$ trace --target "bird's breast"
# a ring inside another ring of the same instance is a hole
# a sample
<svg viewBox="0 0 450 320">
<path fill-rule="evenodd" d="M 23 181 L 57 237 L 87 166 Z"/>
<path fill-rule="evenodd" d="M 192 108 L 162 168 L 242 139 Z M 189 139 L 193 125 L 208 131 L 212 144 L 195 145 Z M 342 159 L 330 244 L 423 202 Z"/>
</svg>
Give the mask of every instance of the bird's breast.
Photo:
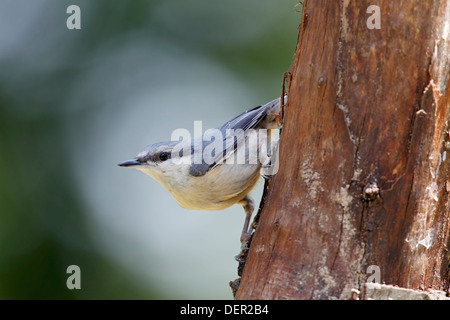
<svg viewBox="0 0 450 320">
<path fill-rule="evenodd" d="M 259 172 L 260 164 L 249 165 L 233 164 L 223 164 L 216 167 L 202 176 L 195 177 L 190 175 L 186 181 L 178 180 L 167 186 L 163 185 L 181 206 L 188 209 L 203 210 L 222 210 L 242 200 L 256 185 L 260 176 Z"/>
</svg>

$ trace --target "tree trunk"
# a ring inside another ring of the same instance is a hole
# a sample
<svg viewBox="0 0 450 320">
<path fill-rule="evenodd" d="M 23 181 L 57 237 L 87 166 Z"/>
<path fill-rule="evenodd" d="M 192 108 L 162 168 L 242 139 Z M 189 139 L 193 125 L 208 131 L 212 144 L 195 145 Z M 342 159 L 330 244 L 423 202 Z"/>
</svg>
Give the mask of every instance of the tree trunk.
<svg viewBox="0 0 450 320">
<path fill-rule="evenodd" d="M 363 290 L 368 279 L 405 288 L 421 290 L 449 290 L 449 270 L 450 166 L 450 0 L 408 0 L 399 5 L 396 1 L 305 0 L 295 56 L 291 69 L 292 77 L 288 84 L 288 98 L 280 146 L 280 169 L 271 182 L 244 268 L 236 299 L 350 299 Z M 367 8 L 374 3 L 380 10 L 380 29 L 367 27 L 376 21 L 376 11 Z"/>
</svg>

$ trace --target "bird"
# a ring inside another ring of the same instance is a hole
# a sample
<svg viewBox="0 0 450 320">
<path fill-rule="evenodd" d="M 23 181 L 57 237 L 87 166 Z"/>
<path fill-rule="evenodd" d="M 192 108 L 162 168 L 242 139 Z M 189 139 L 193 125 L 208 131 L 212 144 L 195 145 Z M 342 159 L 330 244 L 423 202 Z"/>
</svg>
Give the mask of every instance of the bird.
<svg viewBox="0 0 450 320">
<path fill-rule="evenodd" d="M 177 202 L 182 208 L 198 210 L 223 210 L 235 204 L 241 205 L 245 213 L 245 219 L 240 238 L 241 248 L 245 247 L 253 231 L 249 227 L 255 204 L 249 193 L 257 185 L 260 176 L 270 180 L 278 168 L 278 150 L 280 122 L 279 116 L 281 107 L 281 98 L 277 98 L 263 105 L 259 105 L 244 112 L 217 128 L 208 130 L 201 136 L 190 140 L 190 136 L 181 140 L 158 142 L 145 147 L 136 157 L 119 163 L 118 166 L 138 169 L 158 182 Z M 286 103 L 287 95 L 282 102 Z"/>
</svg>

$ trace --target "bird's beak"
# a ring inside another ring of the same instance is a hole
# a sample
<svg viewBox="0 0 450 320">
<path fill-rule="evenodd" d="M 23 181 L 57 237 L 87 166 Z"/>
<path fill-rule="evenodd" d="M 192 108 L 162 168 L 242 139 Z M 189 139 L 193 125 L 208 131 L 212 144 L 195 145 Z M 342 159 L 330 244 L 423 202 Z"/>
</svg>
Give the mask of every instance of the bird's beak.
<svg viewBox="0 0 450 320">
<path fill-rule="evenodd" d="M 129 160 L 119 163 L 118 166 L 125 167 L 131 167 L 138 166 L 142 165 L 142 162 L 137 159 L 133 159 Z"/>
</svg>

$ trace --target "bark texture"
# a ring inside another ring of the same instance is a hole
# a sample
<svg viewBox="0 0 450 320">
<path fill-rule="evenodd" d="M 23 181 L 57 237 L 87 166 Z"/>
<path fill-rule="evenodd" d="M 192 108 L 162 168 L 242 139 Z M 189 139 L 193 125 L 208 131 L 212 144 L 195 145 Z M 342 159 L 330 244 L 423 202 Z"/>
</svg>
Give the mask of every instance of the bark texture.
<svg viewBox="0 0 450 320">
<path fill-rule="evenodd" d="M 280 146 L 280 169 L 272 180 L 246 262 L 236 299 L 348 299 L 365 286 L 371 264 L 380 268 L 380 282 L 412 289 L 449 291 L 449 273 L 450 163 L 450 0 L 408 0 L 399 5 L 396 1 L 305 0 L 299 30 L 298 42 L 292 67 L 292 77 L 287 89 L 289 94 Z M 381 29 L 369 29 L 366 24 L 372 13 L 365 12 L 371 4 L 380 7 Z"/>
</svg>

